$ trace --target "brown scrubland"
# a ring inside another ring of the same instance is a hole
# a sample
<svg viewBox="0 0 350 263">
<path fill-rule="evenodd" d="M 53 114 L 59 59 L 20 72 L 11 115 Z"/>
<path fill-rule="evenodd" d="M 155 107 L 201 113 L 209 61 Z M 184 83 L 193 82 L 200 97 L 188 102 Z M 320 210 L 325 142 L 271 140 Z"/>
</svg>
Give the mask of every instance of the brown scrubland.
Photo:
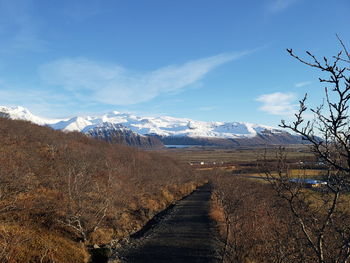
<svg viewBox="0 0 350 263">
<path fill-rule="evenodd" d="M 202 183 L 190 169 L 174 160 L 156 153 L 142 151 L 128 147 L 95 140 L 78 133 L 65 133 L 25 122 L 0 118 L 0 262 L 8 263 L 45 262 L 87 262 L 91 259 L 87 248 L 92 245 L 107 245 L 112 246 L 139 229 L 155 214 L 189 193 Z"/>
<path fill-rule="evenodd" d="M 295 216 L 290 208 L 290 199 L 281 197 L 267 181 L 257 180 L 252 180 L 227 173 L 216 173 L 213 177 L 214 191 L 212 197 L 211 216 L 218 224 L 220 231 L 220 239 L 223 249 L 223 262 L 244 262 L 248 263 L 257 262 L 319 262 L 318 257 L 300 225 L 300 220 L 304 221 L 308 232 L 312 240 L 317 238 L 328 211 L 328 204 L 324 194 L 319 193 L 320 189 L 307 189 L 294 185 L 288 190 L 303 196 L 295 199 L 293 205 L 299 216 Z M 331 224 L 326 226 L 323 235 L 324 249 L 323 247 L 324 262 L 347 262 L 348 256 L 348 239 L 350 222 L 349 195 L 345 193 L 337 210 L 333 215 Z"/>
<path fill-rule="evenodd" d="M 261 148 L 252 154 L 252 149 L 235 149 L 216 152 L 212 157 L 219 161 L 221 155 L 235 159 L 235 164 L 227 159 L 223 166 L 232 165 L 239 168 L 228 170 L 212 164 L 212 169 L 197 170 L 196 166 L 186 164 L 195 158 L 202 161 L 204 156 L 209 156 L 207 151 L 194 151 L 192 156 L 186 149 L 179 162 L 170 156 L 181 156 L 181 151 L 163 153 L 147 152 L 125 146 L 112 144 L 89 138 L 79 133 L 65 133 L 25 122 L 0 118 L 0 262 L 8 263 L 17 262 L 89 262 L 91 258 L 91 246 L 112 247 L 142 228 L 155 214 L 189 193 L 209 178 L 213 186 L 211 206 L 211 216 L 219 225 L 223 262 L 318 262 L 317 255 L 300 225 L 301 219 L 312 241 L 317 240 L 322 229 L 323 262 L 346 262 L 349 252 L 350 214 L 349 203 L 350 197 L 346 189 L 342 192 L 335 211 L 332 215 L 330 223 L 323 227 L 332 199 L 324 188 L 313 189 L 294 184 L 283 184 L 281 189 L 275 181 L 250 178 L 249 174 L 257 174 L 260 168 L 255 157 L 261 154 Z M 290 156 L 282 162 L 289 168 L 289 176 L 294 177 L 295 168 L 299 167 L 304 171 L 312 171 L 311 175 L 320 176 L 328 170 L 310 164 L 313 160 L 306 150 L 298 151 L 293 147 L 286 150 Z M 279 159 L 275 157 L 275 149 L 270 149 L 264 161 L 271 171 L 278 173 Z M 305 155 L 309 157 L 310 163 L 298 163 Z M 294 215 L 291 207 L 297 210 Z"/>
</svg>

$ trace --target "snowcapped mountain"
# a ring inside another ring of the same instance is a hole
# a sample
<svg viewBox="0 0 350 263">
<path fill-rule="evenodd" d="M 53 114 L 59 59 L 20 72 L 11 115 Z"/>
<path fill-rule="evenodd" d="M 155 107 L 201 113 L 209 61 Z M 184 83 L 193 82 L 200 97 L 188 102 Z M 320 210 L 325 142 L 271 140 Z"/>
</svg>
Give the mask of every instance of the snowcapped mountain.
<svg viewBox="0 0 350 263">
<path fill-rule="evenodd" d="M 92 128 L 88 127 L 82 131 L 89 136 L 106 141 L 112 143 L 122 144 L 126 145 L 137 146 L 145 148 L 155 148 L 162 147 L 163 143 L 155 137 L 151 136 L 147 136 L 138 134 L 125 127 L 121 124 L 115 124 L 107 122 L 104 122 Z"/>
<path fill-rule="evenodd" d="M 0 112 L 3 116 L 7 116 L 11 118 L 12 119 L 24 120 L 32 122 L 39 125 L 50 125 L 55 123 L 59 121 L 60 120 L 55 119 L 51 119 L 39 117 L 32 114 L 30 111 L 23 107 L 19 106 L 14 107 L 0 106 Z"/>
<path fill-rule="evenodd" d="M 197 121 L 186 118 L 175 118 L 166 116 L 160 117 L 142 117 L 127 113 L 122 113 L 115 111 L 110 112 L 101 116 L 80 116 L 67 119 L 48 119 L 35 116 L 26 109 L 22 107 L 10 107 L 0 106 L 0 112 L 13 119 L 18 119 L 30 121 L 39 125 L 46 125 L 58 130 L 69 131 L 78 131 L 96 137 L 102 137 L 106 140 L 108 133 L 118 131 L 119 137 L 121 133 L 136 136 L 152 136 L 157 138 L 166 143 L 170 140 L 172 144 L 190 144 L 185 142 L 188 141 L 195 144 L 203 144 L 195 142 L 203 141 L 204 137 L 206 142 L 219 141 L 225 139 L 236 143 L 237 141 L 258 138 L 266 138 L 267 141 L 273 137 L 279 137 L 288 135 L 294 137 L 288 133 L 282 131 L 268 126 L 242 122 L 211 122 Z M 294 140 L 290 137 L 288 143 Z"/>
</svg>

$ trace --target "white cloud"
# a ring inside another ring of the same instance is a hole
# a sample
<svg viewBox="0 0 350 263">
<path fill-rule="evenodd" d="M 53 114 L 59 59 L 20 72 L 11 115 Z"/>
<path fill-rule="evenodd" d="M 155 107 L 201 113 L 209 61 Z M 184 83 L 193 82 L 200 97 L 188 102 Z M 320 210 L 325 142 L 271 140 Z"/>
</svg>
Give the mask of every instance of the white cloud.
<svg viewBox="0 0 350 263">
<path fill-rule="evenodd" d="M 294 114 L 298 105 L 299 104 L 295 104 L 296 96 L 294 93 L 289 93 L 275 92 L 277 93 L 266 94 L 262 95 L 257 98 L 256 97 L 256 101 L 262 102 L 262 106 L 259 109 L 273 115 L 277 115 L 288 116 Z"/>
<path fill-rule="evenodd" d="M 302 87 L 307 86 L 313 83 L 310 81 L 306 81 L 304 82 L 299 82 L 295 84 L 295 87 L 299 88 Z"/>
<path fill-rule="evenodd" d="M 277 13 L 282 11 L 288 8 L 300 0 L 273 0 L 269 3 L 268 7 L 268 11 L 272 13 Z"/>
<path fill-rule="evenodd" d="M 140 73 L 129 70 L 119 65 L 105 64 L 83 58 L 70 58 L 57 60 L 42 66 L 39 70 L 40 76 L 47 84 L 57 86 L 74 93 L 78 97 L 87 101 L 92 101 L 114 105 L 125 105 L 134 104 L 150 100 L 161 94 L 179 91 L 200 80 L 206 76 L 211 70 L 225 63 L 239 58 L 251 52 L 250 51 L 237 53 L 223 54 L 191 61 L 185 63 L 181 65 L 171 65 L 152 71 L 145 73 Z"/>
</svg>

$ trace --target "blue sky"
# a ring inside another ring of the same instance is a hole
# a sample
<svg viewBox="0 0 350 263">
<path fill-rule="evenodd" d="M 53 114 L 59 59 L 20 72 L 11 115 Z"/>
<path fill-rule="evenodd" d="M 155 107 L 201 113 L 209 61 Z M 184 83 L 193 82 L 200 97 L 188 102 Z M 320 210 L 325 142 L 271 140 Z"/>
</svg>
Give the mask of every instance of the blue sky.
<svg viewBox="0 0 350 263">
<path fill-rule="evenodd" d="M 338 33 L 346 44 L 350 45 L 350 0 L 250 0 L 245 1 L 223 0 L 141 0 L 137 1 L 105 0 L 64 0 L 58 1 L 36 0 L 0 0 L 0 105 L 20 105 L 26 107 L 34 113 L 46 117 L 66 117 L 78 114 L 98 114 L 114 110 L 132 112 L 141 115 L 168 115 L 176 117 L 186 117 L 207 121 L 246 121 L 276 126 L 281 119 L 290 119 L 298 102 L 305 92 L 310 93 L 310 104 L 320 103 L 323 97 L 322 87 L 318 82 L 318 72 L 308 68 L 292 59 L 284 49 L 293 48 L 299 55 L 308 50 L 319 56 L 335 54 L 341 48 L 334 34 Z"/>
</svg>

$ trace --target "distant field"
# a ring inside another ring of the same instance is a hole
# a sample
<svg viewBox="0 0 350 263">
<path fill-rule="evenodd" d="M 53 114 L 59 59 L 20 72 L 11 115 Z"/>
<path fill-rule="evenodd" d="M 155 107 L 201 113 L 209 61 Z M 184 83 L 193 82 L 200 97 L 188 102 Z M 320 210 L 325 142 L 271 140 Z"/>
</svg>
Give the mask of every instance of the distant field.
<svg viewBox="0 0 350 263">
<path fill-rule="evenodd" d="M 276 155 L 278 151 L 278 146 L 270 146 L 267 148 L 259 146 L 261 147 L 240 147 L 227 149 L 223 149 L 208 147 L 196 147 L 176 149 L 167 149 L 162 151 L 161 153 L 174 157 L 184 163 L 190 164 L 193 168 L 195 170 L 202 172 L 209 172 L 213 170 L 251 176 L 260 176 L 262 171 L 260 167 L 263 162 L 262 159 L 265 154 L 270 170 L 276 167 L 277 158 Z M 291 145 L 284 148 L 289 169 L 290 177 L 295 178 L 301 177 L 306 178 L 321 178 L 323 173 L 322 166 L 319 166 L 313 155 L 307 146 L 303 145 Z"/>
<path fill-rule="evenodd" d="M 181 161 L 187 163 L 198 163 L 203 162 L 207 164 L 233 164 L 239 165 L 252 163 L 256 163 L 257 159 L 261 159 L 264 155 L 266 150 L 266 155 L 267 159 L 272 160 L 276 159 L 276 153 L 278 150 L 278 146 L 268 146 L 267 148 L 261 146 L 257 147 L 241 147 L 226 149 L 221 149 L 209 147 L 197 147 L 177 149 L 168 149 L 161 151 L 164 153 L 173 157 L 175 157 Z M 313 155 L 305 145 L 293 145 L 285 147 L 288 162 L 298 162 L 302 161 L 304 162 L 313 160 Z"/>
</svg>

